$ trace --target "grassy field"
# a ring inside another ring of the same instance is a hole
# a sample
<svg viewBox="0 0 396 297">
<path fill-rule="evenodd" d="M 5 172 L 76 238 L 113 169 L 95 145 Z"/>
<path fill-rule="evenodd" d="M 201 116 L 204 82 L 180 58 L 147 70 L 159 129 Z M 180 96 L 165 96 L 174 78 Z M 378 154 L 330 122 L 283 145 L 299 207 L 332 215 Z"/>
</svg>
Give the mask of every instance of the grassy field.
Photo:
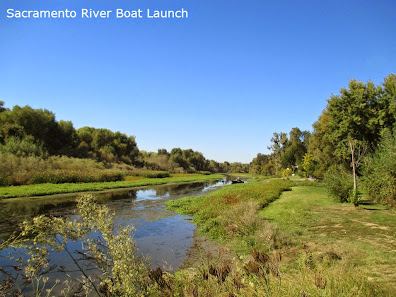
<svg viewBox="0 0 396 297">
<path fill-rule="evenodd" d="M 203 197 L 190 197 L 168 202 L 168 206 L 179 213 L 192 215 L 201 232 L 213 239 L 222 246 L 227 256 L 220 255 L 210 260 L 204 259 L 196 271 L 182 270 L 176 276 L 180 278 L 174 283 L 186 293 L 197 291 L 204 296 L 233 294 L 237 296 L 395 296 L 396 280 L 396 272 L 394 268 L 396 263 L 396 214 L 377 205 L 364 206 L 356 208 L 349 204 L 340 204 L 333 202 L 324 189 L 313 182 L 295 183 L 290 192 L 291 181 L 273 180 L 265 183 L 254 183 L 229 186 Z M 206 271 L 214 271 L 218 279 L 202 278 Z M 219 271 L 227 271 L 228 278 L 219 280 Z"/>
<path fill-rule="evenodd" d="M 330 255 L 339 262 L 335 266 L 318 268 L 329 274 L 339 272 L 342 277 L 344 269 L 346 279 L 351 277 L 348 273 L 353 273 L 361 276 L 360 282 L 376 283 L 383 290 L 382 295 L 391 296 L 396 293 L 396 214 L 378 205 L 363 205 L 357 208 L 349 204 L 335 203 L 327 194 L 323 187 L 298 186 L 290 192 L 283 193 L 281 199 L 274 202 L 260 212 L 261 218 L 270 221 L 278 227 L 280 232 L 292 241 L 291 245 L 283 248 L 282 250 L 287 259 L 284 270 L 298 274 L 298 257 L 305 254 L 312 258 L 312 262 L 320 262 L 324 255 Z M 310 273 L 315 274 L 315 268 Z M 299 282 L 293 282 L 297 287 Z"/>
<path fill-rule="evenodd" d="M 162 178 L 152 178 L 130 177 L 126 177 L 124 181 L 108 182 L 77 183 L 49 184 L 51 183 L 32 185 L 12 186 L 0 187 L 0 198 L 28 197 L 33 196 L 40 196 L 67 193 L 94 191 L 98 191 L 110 189 L 124 188 L 145 186 L 152 185 L 159 185 L 171 183 L 202 182 L 219 179 L 223 177 L 221 174 L 203 175 L 196 174 L 191 176 L 172 177 Z"/>
</svg>

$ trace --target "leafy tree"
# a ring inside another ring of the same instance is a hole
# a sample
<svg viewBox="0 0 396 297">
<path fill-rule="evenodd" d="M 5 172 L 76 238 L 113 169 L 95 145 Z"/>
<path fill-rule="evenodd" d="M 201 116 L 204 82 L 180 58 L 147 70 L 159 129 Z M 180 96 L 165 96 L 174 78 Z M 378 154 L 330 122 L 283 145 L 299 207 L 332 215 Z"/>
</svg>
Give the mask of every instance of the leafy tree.
<svg viewBox="0 0 396 297">
<path fill-rule="evenodd" d="M 0 113 L 7 110 L 4 106 L 4 101 L 1 101 L 0 99 Z"/>
<path fill-rule="evenodd" d="M 253 174 L 263 174 L 264 166 L 268 164 L 270 161 L 270 157 L 271 156 L 259 153 L 258 153 L 256 157 L 257 158 L 254 158 L 250 164 L 250 166 L 249 171 Z"/>
<path fill-rule="evenodd" d="M 282 166 L 282 156 L 287 146 L 288 142 L 287 134 L 282 132 L 279 133 L 275 132 L 274 134 L 273 132 L 273 136 L 271 139 L 272 145 L 267 148 L 271 150 L 272 150 L 273 163 L 275 168 L 276 175 L 278 175 Z"/>
<path fill-rule="evenodd" d="M 9 153 L 20 157 L 37 156 L 42 157 L 44 156 L 43 145 L 40 143 L 35 142 L 34 138 L 30 135 L 22 139 L 18 137 L 10 137 L 4 145 L 0 145 L 0 151 L 4 153 Z"/>
<path fill-rule="evenodd" d="M 358 173 L 356 161 L 360 158 L 355 158 L 356 149 L 360 148 L 361 152 L 366 151 L 373 151 L 378 143 L 380 132 L 383 128 L 390 127 L 395 123 L 395 119 L 392 107 L 395 101 L 396 93 L 396 82 L 395 75 L 392 74 L 386 77 L 382 86 L 376 86 L 371 82 L 365 83 L 352 80 L 349 83 L 348 88 L 342 88 L 339 95 L 332 95 L 328 101 L 327 107 L 314 125 L 314 131 L 310 139 L 309 150 L 314 156 L 318 164 L 321 164 L 321 170 L 316 170 L 323 174 L 327 167 L 334 164 L 343 164 L 346 166 L 351 165 L 355 180 Z"/>
</svg>

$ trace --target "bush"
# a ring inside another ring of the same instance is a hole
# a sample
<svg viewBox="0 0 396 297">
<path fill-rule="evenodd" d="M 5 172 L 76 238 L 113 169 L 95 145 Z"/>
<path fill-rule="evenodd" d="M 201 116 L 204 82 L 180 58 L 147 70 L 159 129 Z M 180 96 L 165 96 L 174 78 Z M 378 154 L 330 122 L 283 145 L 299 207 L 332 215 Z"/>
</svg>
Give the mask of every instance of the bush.
<svg viewBox="0 0 396 297">
<path fill-rule="evenodd" d="M 353 179 L 352 175 L 346 172 L 342 167 L 338 166 L 331 166 L 328 170 L 325 176 L 325 183 L 328 193 L 333 196 L 337 202 L 348 202 L 349 200 L 350 194 L 353 189 Z"/>
<path fill-rule="evenodd" d="M 364 186 L 370 198 L 374 201 L 391 206 L 396 206 L 396 143 L 395 130 L 393 135 L 389 130 L 385 130 L 383 133 L 381 142 L 377 150 L 374 154 L 372 158 L 368 157 L 369 165 L 366 170 L 366 175 L 364 179 Z"/>
<path fill-rule="evenodd" d="M 284 177 L 288 177 L 291 176 L 292 172 L 292 169 L 288 168 L 286 169 L 285 169 L 281 171 L 281 175 Z"/>
</svg>

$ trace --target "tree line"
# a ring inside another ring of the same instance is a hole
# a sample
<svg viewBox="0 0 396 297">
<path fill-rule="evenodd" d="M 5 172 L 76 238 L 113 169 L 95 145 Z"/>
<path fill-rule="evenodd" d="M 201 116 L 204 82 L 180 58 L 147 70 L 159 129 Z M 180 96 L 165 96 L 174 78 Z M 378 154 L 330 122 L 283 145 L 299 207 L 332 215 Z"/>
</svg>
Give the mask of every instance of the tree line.
<svg viewBox="0 0 396 297">
<path fill-rule="evenodd" d="M 370 81 L 366 83 L 354 79 L 350 80 L 347 88 L 342 88 L 339 94 L 330 96 L 327 101 L 327 105 L 313 126 L 313 132 L 302 131 L 298 128 L 293 128 L 289 134 L 276 132 L 271 140 L 270 154 L 258 154 L 250 164 L 250 172 L 257 174 L 278 175 L 291 172 L 326 180 L 331 192 L 341 201 L 349 200 L 356 204 L 359 199 L 358 183 L 362 184 L 371 198 L 391 204 L 395 204 L 396 196 L 396 74 L 390 74 L 384 80 L 382 84 L 376 85 Z"/>
<path fill-rule="evenodd" d="M 75 129 L 72 122 L 63 120 L 57 121 L 54 113 L 46 109 L 34 109 L 29 106 L 21 107 L 17 105 L 10 109 L 4 107 L 4 102 L 0 100 L 0 153 L 7 154 L 23 158 L 33 156 L 46 159 L 51 156 L 64 156 L 85 159 L 91 159 L 108 164 L 116 163 L 129 165 L 138 168 L 146 168 L 152 170 L 160 170 L 180 173 L 201 171 L 218 172 L 248 172 L 249 168 L 248 164 L 225 162 L 221 163 L 206 159 L 202 153 L 189 149 L 174 148 L 169 152 L 165 149 L 160 149 L 156 152 L 147 152 L 139 149 L 134 136 L 129 136 L 120 132 L 114 132 L 108 129 L 101 129 L 90 127 Z"/>
</svg>

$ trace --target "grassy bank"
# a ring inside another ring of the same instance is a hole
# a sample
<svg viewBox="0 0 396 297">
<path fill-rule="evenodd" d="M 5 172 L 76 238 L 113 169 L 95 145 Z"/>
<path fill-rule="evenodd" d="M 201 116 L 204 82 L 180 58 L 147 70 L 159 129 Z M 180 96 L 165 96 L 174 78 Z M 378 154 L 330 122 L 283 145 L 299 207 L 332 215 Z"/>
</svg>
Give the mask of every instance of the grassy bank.
<svg viewBox="0 0 396 297">
<path fill-rule="evenodd" d="M 0 187 L 0 198 L 26 197 L 33 196 L 40 196 L 67 193 L 94 191 L 98 191 L 110 189 L 124 188 L 166 184 L 171 183 L 202 182 L 223 178 L 221 174 L 214 174 L 212 175 L 199 175 L 175 177 L 157 178 L 145 178 L 135 177 L 127 178 L 123 181 L 107 182 L 77 183 L 49 184 L 51 183 L 32 185 L 12 186 L 4 187 Z"/>
<path fill-rule="evenodd" d="M 203 197 L 190 197 L 168 202 L 168 206 L 179 213 L 192 215 L 201 232 L 214 239 L 224 247 L 236 253 L 233 259 L 228 256 L 225 261 L 221 254 L 215 259 L 204 259 L 199 267 L 194 271 L 184 270 L 177 272 L 175 285 L 181 291 L 188 293 L 200 292 L 199 296 L 209 296 L 229 293 L 238 296 L 394 296 L 395 280 L 394 264 L 396 260 L 395 249 L 396 215 L 378 207 L 356 208 L 348 204 L 337 204 L 327 195 L 324 188 L 312 186 L 316 183 L 301 183 L 290 191 L 281 193 L 293 184 L 288 181 L 273 180 L 263 184 L 255 183 L 229 186 Z M 205 276 L 212 271 L 213 278 Z"/>
<path fill-rule="evenodd" d="M 221 241 L 227 241 L 235 251 L 248 253 L 252 246 L 264 247 L 265 243 L 259 236 L 255 236 L 265 222 L 259 219 L 257 215 L 257 211 L 265 207 L 270 203 L 278 198 L 283 191 L 289 190 L 293 183 L 287 180 L 276 180 L 266 183 L 254 183 L 236 184 L 224 187 L 206 196 L 200 197 L 187 197 L 180 199 L 167 202 L 169 208 L 181 214 L 194 216 L 193 221 L 200 227 L 200 231 L 211 238 Z"/>
</svg>

